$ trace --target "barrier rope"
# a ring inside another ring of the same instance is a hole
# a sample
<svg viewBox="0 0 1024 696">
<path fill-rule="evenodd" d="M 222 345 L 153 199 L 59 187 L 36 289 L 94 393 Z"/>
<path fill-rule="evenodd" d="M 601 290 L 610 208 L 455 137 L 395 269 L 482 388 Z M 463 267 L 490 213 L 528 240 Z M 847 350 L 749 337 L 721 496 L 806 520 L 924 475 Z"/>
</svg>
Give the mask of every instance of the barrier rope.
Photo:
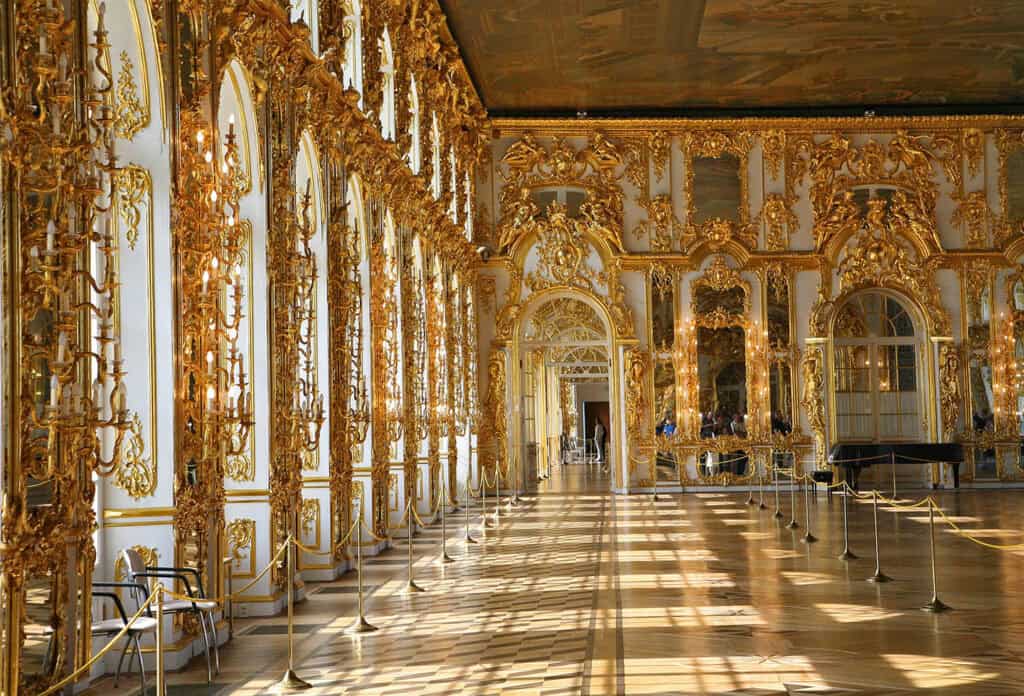
<svg viewBox="0 0 1024 696">
<path fill-rule="evenodd" d="M 214 598 L 191 596 L 187 594 L 177 593 L 164 587 L 163 593 L 175 599 L 193 601 L 213 601 L 218 604 L 223 605 L 229 600 L 236 601 L 244 598 L 240 596 L 257 584 L 277 563 L 290 544 L 294 541 L 293 537 L 289 535 L 269 562 L 251 581 L 241 588 L 229 594 Z"/>
<path fill-rule="evenodd" d="M 947 524 L 954 529 L 957 534 L 981 546 L 999 551 L 1016 550 L 1024 549 L 1024 543 L 1010 544 L 994 544 L 977 538 L 961 528 L 952 520 L 950 519 L 940 507 L 936 505 L 935 509 Z"/>
<path fill-rule="evenodd" d="M 333 545 L 331 549 L 324 551 L 305 546 L 298 539 L 294 539 L 293 542 L 299 550 L 305 553 L 313 555 L 327 556 L 332 555 L 342 548 L 346 546 L 351 538 L 360 519 L 356 518 L 353 522 L 345 536 L 340 541 Z"/>
<path fill-rule="evenodd" d="M 93 665 L 110 651 L 120 639 L 124 637 L 130 629 L 161 593 L 165 589 L 158 584 L 156 590 L 150 594 L 146 601 L 142 603 L 137 612 L 126 622 L 124 626 L 97 654 L 93 656 L 84 664 L 63 679 L 42 692 L 39 696 L 49 696 L 56 693 L 76 680 L 91 669 Z M 158 625 L 157 630 L 161 629 Z"/>
</svg>

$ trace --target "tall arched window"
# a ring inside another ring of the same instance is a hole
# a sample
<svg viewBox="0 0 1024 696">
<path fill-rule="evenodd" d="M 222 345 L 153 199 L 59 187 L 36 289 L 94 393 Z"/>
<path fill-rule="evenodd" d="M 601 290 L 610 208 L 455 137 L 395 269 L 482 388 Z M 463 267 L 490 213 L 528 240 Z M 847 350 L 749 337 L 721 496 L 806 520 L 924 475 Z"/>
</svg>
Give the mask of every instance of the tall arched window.
<svg viewBox="0 0 1024 696">
<path fill-rule="evenodd" d="M 900 299 L 876 289 L 855 295 L 838 310 L 833 326 L 836 430 L 839 441 L 918 441 L 922 436 L 922 416 L 919 390 L 920 342 L 913 318 Z"/>
<path fill-rule="evenodd" d="M 418 91 L 415 76 L 411 76 L 409 89 L 410 143 L 410 149 L 406 156 L 407 162 L 414 174 L 419 174 L 422 166 L 420 115 L 421 115 Z"/>
<path fill-rule="evenodd" d="M 380 67 L 382 95 L 380 121 L 382 136 L 387 140 L 394 140 L 396 136 L 395 89 L 395 74 L 394 57 L 389 31 L 385 29 L 380 40 L 381 63 Z"/>
<path fill-rule="evenodd" d="M 436 112 L 432 112 L 431 121 L 431 145 L 432 175 L 431 188 L 435 199 L 440 198 L 442 181 L 441 176 L 441 135 Z"/>
<path fill-rule="evenodd" d="M 344 84 L 346 88 L 355 90 L 360 94 L 359 107 L 363 108 L 362 42 L 361 29 L 361 7 L 360 0 L 349 0 L 348 5 L 350 11 L 346 15 L 343 21 L 343 29 L 345 41 L 344 48 Z"/>
</svg>

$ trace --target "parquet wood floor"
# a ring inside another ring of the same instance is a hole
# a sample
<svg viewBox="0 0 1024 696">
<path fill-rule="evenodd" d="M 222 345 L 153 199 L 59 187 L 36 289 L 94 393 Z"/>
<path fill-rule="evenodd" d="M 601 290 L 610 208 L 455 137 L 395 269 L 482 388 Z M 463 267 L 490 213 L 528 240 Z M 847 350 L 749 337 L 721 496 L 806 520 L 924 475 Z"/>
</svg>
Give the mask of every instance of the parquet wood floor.
<svg viewBox="0 0 1024 696">
<path fill-rule="evenodd" d="M 896 580 L 883 586 L 866 582 L 874 567 L 871 504 L 850 503 L 850 543 L 859 560 L 842 561 L 842 499 L 811 503 L 811 525 L 819 543 L 806 545 L 803 497 L 796 502 L 800 529 L 789 530 L 789 492 L 782 491 L 783 520 L 774 519 L 772 491 L 766 495 L 767 511 L 746 504 L 746 493 L 721 493 L 612 497 L 600 472 L 582 465 L 561 472 L 488 534 L 486 544 L 465 547 L 462 527 L 450 526 L 449 552 L 459 561 L 443 567 L 436 563 L 440 530 L 428 529 L 414 543 L 416 578 L 427 592 L 404 596 L 405 567 L 389 560 L 406 558 L 404 542 L 366 566 L 366 583 L 376 587 L 367 604 L 367 617 L 381 630 L 358 638 L 343 632 L 355 615 L 355 594 L 335 589 L 355 585 L 353 573 L 326 585 L 309 584 L 310 598 L 296 606 L 296 622 L 306 629 L 296 637 L 297 672 L 315 686 L 308 694 L 890 694 L 923 693 L 993 696 L 1024 693 L 1024 599 L 1021 588 L 1024 551 L 995 551 L 973 544 L 938 526 L 939 596 L 955 610 L 938 616 L 918 609 L 931 598 L 927 512 L 880 510 L 882 569 Z M 259 626 L 283 626 L 283 618 L 238 621 L 236 640 L 222 650 L 223 671 L 214 690 L 205 686 L 205 663 L 197 657 L 186 671 L 169 676 L 173 694 L 268 694 L 285 668 L 285 635 L 260 635 Z M 945 511 L 963 527 L 999 544 L 1024 542 L 1024 490 L 967 490 L 937 495 Z M 129 676 L 115 692 L 107 680 L 89 690 L 89 694 L 129 694 L 135 683 Z"/>
</svg>

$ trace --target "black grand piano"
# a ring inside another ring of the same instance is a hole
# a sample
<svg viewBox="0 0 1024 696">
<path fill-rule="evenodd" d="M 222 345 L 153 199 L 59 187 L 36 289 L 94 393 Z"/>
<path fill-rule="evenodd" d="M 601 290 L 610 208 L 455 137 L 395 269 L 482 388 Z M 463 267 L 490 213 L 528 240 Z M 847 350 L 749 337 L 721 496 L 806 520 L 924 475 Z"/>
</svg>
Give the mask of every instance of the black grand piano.
<svg viewBox="0 0 1024 696">
<path fill-rule="evenodd" d="M 960 466 L 964 459 L 963 446 L 959 443 L 840 443 L 833 446 L 828 457 L 829 462 L 844 469 L 846 482 L 857 491 L 860 474 L 863 469 L 874 465 L 888 467 L 892 465 L 919 465 L 930 462 L 949 464 L 952 470 L 955 488 L 959 488 L 959 480 Z"/>
</svg>

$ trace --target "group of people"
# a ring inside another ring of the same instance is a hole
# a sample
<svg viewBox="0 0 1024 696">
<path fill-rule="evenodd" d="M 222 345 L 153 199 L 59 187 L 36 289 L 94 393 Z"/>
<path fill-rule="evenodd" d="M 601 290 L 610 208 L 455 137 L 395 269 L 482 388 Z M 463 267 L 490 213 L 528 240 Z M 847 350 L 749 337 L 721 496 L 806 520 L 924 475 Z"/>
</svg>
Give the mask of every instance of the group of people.
<svg viewBox="0 0 1024 696">
<path fill-rule="evenodd" d="M 730 435 L 745 438 L 748 434 L 746 423 L 746 414 L 735 413 L 730 417 L 725 409 L 720 408 L 717 412 L 710 411 L 702 412 L 701 417 L 700 438 L 721 437 Z"/>
</svg>

